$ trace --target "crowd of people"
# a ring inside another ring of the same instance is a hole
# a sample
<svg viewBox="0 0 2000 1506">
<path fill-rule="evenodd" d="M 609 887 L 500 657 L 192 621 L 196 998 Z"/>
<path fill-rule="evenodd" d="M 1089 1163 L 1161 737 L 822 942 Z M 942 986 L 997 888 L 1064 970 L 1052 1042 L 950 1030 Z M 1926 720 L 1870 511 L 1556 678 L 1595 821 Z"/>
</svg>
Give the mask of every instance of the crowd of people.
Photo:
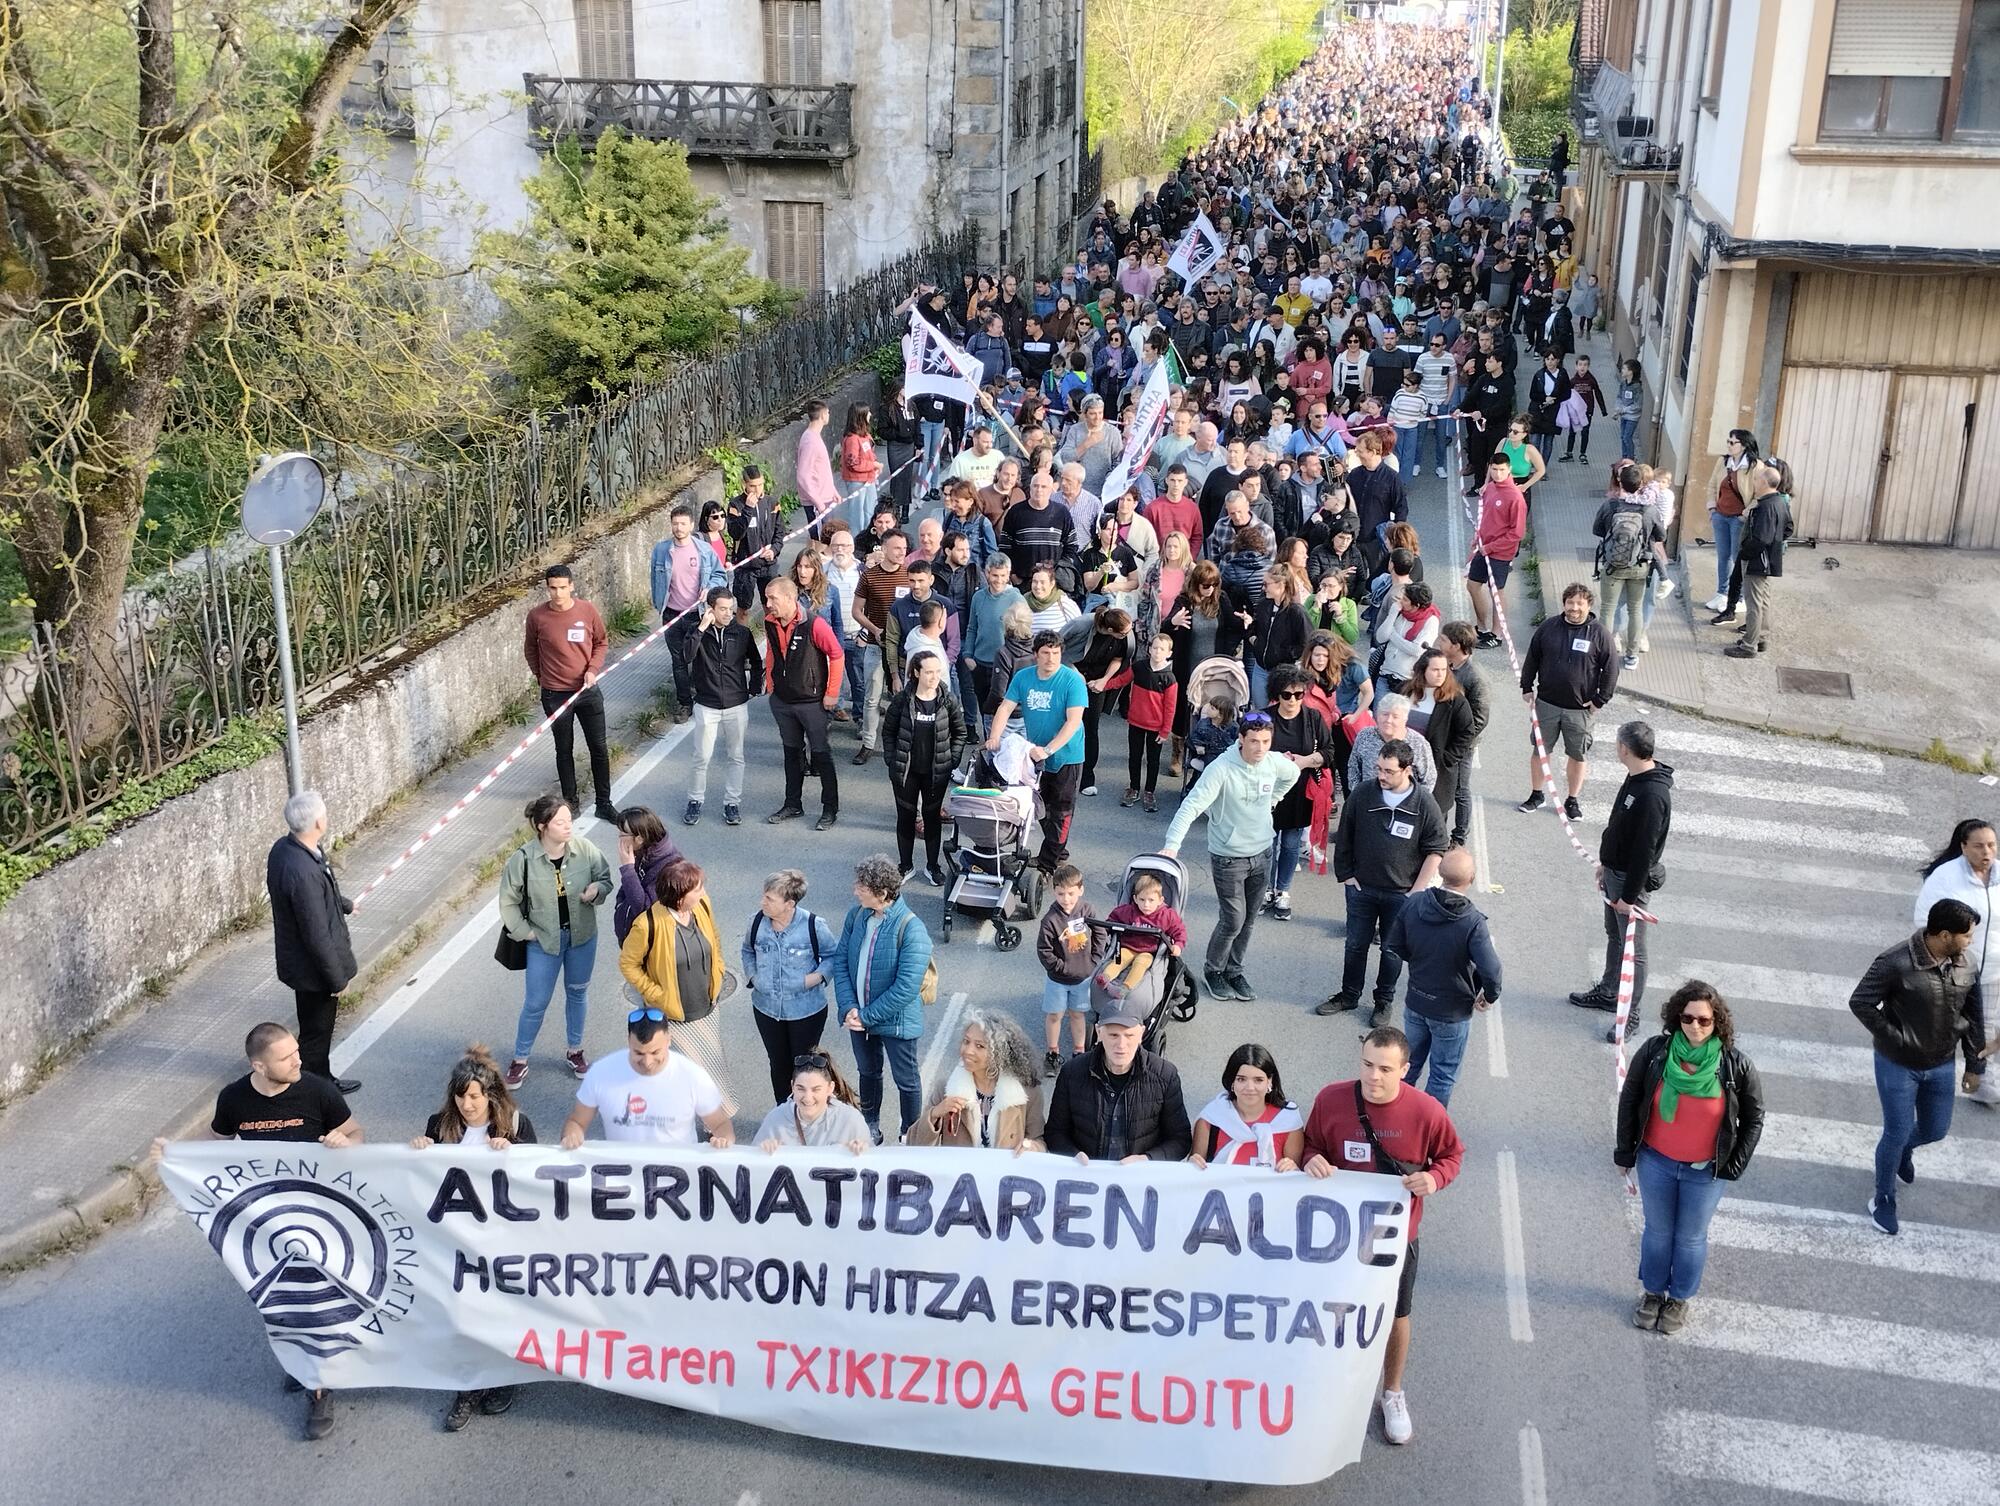
<svg viewBox="0 0 2000 1506">
<path fill-rule="evenodd" d="M 527 806 L 531 834 L 501 870 L 499 959 L 524 979 L 510 1057 L 469 1047 L 414 1145 L 533 1142 L 517 1103 L 558 978 L 564 983 L 564 1067 L 579 1083 L 559 1141 L 731 1146 L 748 1079 L 725 1059 L 720 1018 L 746 987 L 771 1092 L 749 1144 L 872 1151 L 888 1139 L 1080 1158 L 1398 1175 L 1413 1203 L 1378 1406 L 1390 1444 L 1414 1436 L 1404 1384 L 1424 1200 L 1452 1183 L 1464 1151 L 1448 1110 L 1474 1017 L 1501 997 L 1501 951 L 1473 896 L 1471 759 L 1494 708 L 1479 653 L 1499 647 L 1497 609 L 1549 464 L 1589 460 L 1593 416 L 1618 418 L 1623 460 L 1598 523 L 1608 603 L 1579 581 L 1527 644 L 1518 687 L 1566 777 L 1565 814 L 1578 819 L 1596 718 L 1641 652 L 1663 574 L 1673 489 L 1632 455 L 1642 396 L 1635 364 L 1604 386 L 1573 347 L 1600 307 L 1559 197 L 1530 198 L 1500 162 L 1459 30 L 1344 27 L 1294 77 L 1122 214 L 1107 203 L 1075 258 L 1046 276 L 967 274 L 962 287 L 918 289 L 912 305 L 983 367 L 976 402 L 925 396 L 850 409 L 832 448 L 827 407 L 811 405 L 797 469 L 811 533 L 793 549 L 758 467 L 712 512 L 675 507 L 651 563 L 678 718 L 697 723 L 682 810 L 611 803 L 601 697 L 606 627 L 564 566 L 551 567 L 523 641 L 553 727 L 559 790 Z M 1709 1214 L 1757 1149 L 1763 1097 L 1721 994 L 1698 979 L 1673 988 L 1646 1034 L 1645 926 L 1621 997 L 1627 932 L 1664 881 L 1674 779 L 1644 721 L 1617 730 L 1624 775 L 1596 853 L 1607 957 L 1579 1008 L 1630 1007 L 1640 1044 L 1621 1093 L 1613 1155 L 1644 1203 L 1636 1323 L 1672 1335 L 1700 1286 Z M 1217 914 L 1193 973 L 1206 998 L 1251 1002 L 1255 924 L 1294 919 L 1293 884 L 1330 866 L 1345 906 L 1341 979 L 1320 1015 L 1370 1009 L 1357 1075 L 1295 1102 L 1269 1048 L 1242 1044 L 1197 1112 L 1175 1064 L 1145 1046 L 1164 974 L 1194 942 L 1170 894 L 1143 875 L 1101 923 L 1070 850 L 1077 811 L 1116 775 L 1103 741 L 1125 721 L 1124 805 L 1164 819 L 1153 847 L 1174 859 L 1201 820 Z M 1981 1102 L 1994 867 L 1993 827 L 1966 821 L 1926 877 L 1914 936 L 1881 956 L 1853 997 L 1873 1038 L 1884 1116 L 1872 1216 L 1891 1235 L 1914 1151 L 1948 1129 L 1956 1052 Z M 1012 735 L 1034 764 L 1048 902 L 1036 932 L 1044 1038 L 989 1001 L 969 1011 L 944 1082 L 922 1082 L 917 1047 L 939 985 L 931 930 L 907 901 L 911 884 L 946 887 L 944 797 L 975 753 L 999 753 Z M 280 978 L 297 993 L 299 1024 L 251 1031 L 248 1073 L 220 1095 L 212 1134 L 353 1144 L 362 1135 L 326 1057 L 337 996 L 356 971 L 318 796 L 295 796 L 269 866 Z M 852 735 L 851 768 L 880 760 L 893 794 L 895 849 L 856 864 L 839 918 L 813 909 L 803 866 L 771 872 L 754 913 L 724 918 L 669 827 L 700 824 L 719 742 L 724 825 L 742 823 L 746 729 L 762 698 L 784 747 L 784 796 L 767 823 L 801 820 L 811 774 L 823 832 L 842 816 L 834 737 Z M 1763 647 L 1792 479 L 1744 434 L 1718 480 L 1718 542 L 1718 609 L 1749 601 L 1748 651 Z M 1425 471 L 1479 499 L 1472 560 L 1428 558 L 1408 504 Z M 625 1050 L 588 1061 L 583 1026 L 604 906 L 624 986 Z M 1171 415 L 1123 489 L 1107 497 L 1141 390 L 1169 362 Z M 1199 214 L 1217 229 L 1224 254 L 1189 286 L 1166 264 Z M 584 834 L 571 736 L 582 726 L 611 852 Z M 454 1397 L 446 1427 L 507 1408 L 512 1388 Z M 1438 572 L 1464 569 L 1473 619 L 1444 620 Z M 325 1392 L 310 1400 L 309 1437 L 332 1426 Z M 1531 754 L 1529 811 L 1547 798 Z"/>
</svg>

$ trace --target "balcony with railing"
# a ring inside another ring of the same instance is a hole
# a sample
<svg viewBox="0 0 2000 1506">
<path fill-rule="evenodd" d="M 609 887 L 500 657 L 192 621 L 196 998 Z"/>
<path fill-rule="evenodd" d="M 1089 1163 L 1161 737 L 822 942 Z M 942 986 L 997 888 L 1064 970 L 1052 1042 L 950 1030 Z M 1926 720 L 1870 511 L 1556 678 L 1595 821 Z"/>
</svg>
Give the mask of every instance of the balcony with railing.
<svg viewBox="0 0 2000 1506">
<path fill-rule="evenodd" d="M 691 156 L 841 161 L 854 155 L 850 84 L 812 87 L 735 83 L 561 77 L 526 74 L 530 126 L 537 146 L 546 149 L 559 139 L 577 139 L 587 148 L 608 128 L 645 139 L 681 141 Z"/>
</svg>

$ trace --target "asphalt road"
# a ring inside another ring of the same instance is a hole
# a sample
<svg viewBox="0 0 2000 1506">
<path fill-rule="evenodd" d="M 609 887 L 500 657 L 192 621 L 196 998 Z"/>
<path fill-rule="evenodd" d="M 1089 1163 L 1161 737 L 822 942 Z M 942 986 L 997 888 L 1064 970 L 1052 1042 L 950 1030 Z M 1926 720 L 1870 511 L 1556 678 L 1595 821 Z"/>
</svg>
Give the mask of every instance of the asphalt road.
<svg viewBox="0 0 2000 1506">
<path fill-rule="evenodd" d="M 1952 1141 L 1920 1154 L 1900 1241 L 1879 1236 L 1865 1220 L 1875 1104 L 1865 1043 L 1842 1001 L 1869 957 L 1908 932 L 1916 856 L 1994 792 L 1938 768 L 1654 715 L 1680 784 L 1651 998 L 1688 975 L 1708 976 L 1732 999 L 1774 1115 L 1753 1171 L 1721 1206 L 1707 1280 L 1688 1330 L 1672 1341 L 1631 1329 L 1637 1223 L 1610 1158 L 1613 1065 L 1599 1016 L 1570 1009 L 1562 996 L 1593 976 L 1602 945 L 1589 875 L 1548 813 L 1523 817 L 1525 715 L 1498 655 L 1481 654 L 1500 691 L 1479 768 L 1481 887 L 1507 969 L 1504 1003 L 1477 1026 L 1452 1111 L 1469 1148 L 1462 1178 L 1428 1205 L 1408 1393 L 1417 1437 L 1401 1450 L 1372 1435 L 1362 1463 L 1290 1498 L 1489 1502 L 2000 1502 L 2000 1457 L 1990 1444 L 2000 1338 L 2000 1118 L 1961 1101 Z M 1049 1459 L 1073 1474 L 794 1438 L 563 1384 L 534 1387 L 511 1415 L 442 1435 L 440 1397 L 397 1390 L 343 1394 L 333 1437 L 300 1443 L 301 1399 L 283 1394 L 252 1308 L 180 1216 L 165 1208 L 0 1287 L 0 1444 L 12 1500 L 190 1503 L 271 1495 L 306 1503 L 508 1497 L 750 1503 L 801 1496 L 889 1503 L 1011 1499 L 1152 1502 L 1163 1482 L 1090 1472 L 1087 1451 L 1052 1438 Z M 366 1085 L 355 1106 L 374 1141 L 418 1132 L 462 1044 L 509 1040 L 519 986 L 490 962 L 491 906 L 446 931 L 345 1048 Z M 1260 1002 L 1207 1003 L 1170 1045 L 1198 1108 L 1232 1047 L 1256 1039 L 1274 1050 L 1295 1098 L 1355 1071 L 1357 1019 L 1312 1016 L 1339 970 L 1339 892 L 1330 878 L 1300 878 L 1292 924 L 1260 923 L 1251 956 Z M 745 827 L 726 831 L 715 817 L 676 835 L 707 871 L 726 937 L 741 935 L 765 871 L 795 863 L 813 878 L 809 905 L 839 914 L 854 859 L 892 846 L 886 775 L 841 762 L 844 819 L 830 834 L 760 824 L 780 790 L 776 737 L 756 709 Z M 1008 956 L 964 927 L 940 954 L 944 992 L 1010 1008 L 1037 1034 L 1041 977 L 1029 947 Z M 1117 768 L 1079 812 L 1074 848 L 1098 894 L 1133 852 L 1152 848 L 1169 815 L 1119 810 Z M 763 1106 L 764 1062 L 746 1009 L 724 1014 L 741 1134 Z M 571 1098 L 551 1020 L 523 1103 L 552 1133 Z M 593 1058 L 621 1044 L 616 970 L 607 956 L 597 969 L 586 1049 Z M 678 813 L 683 755 L 674 747 L 626 795 Z M 1215 916 L 1198 839 L 1190 930 L 1198 947 Z M 1279 1491 L 1172 1483 L 1168 1497 L 1277 1498 Z M 1608 758 L 1585 796 L 1589 843 L 1617 773 Z M 1419 517 L 1429 539 L 1446 533 L 1435 482 Z M 924 1046 L 955 1036 L 942 1001 Z M 917 913 L 937 917 L 937 891 L 915 886 Z"/>
</svg>

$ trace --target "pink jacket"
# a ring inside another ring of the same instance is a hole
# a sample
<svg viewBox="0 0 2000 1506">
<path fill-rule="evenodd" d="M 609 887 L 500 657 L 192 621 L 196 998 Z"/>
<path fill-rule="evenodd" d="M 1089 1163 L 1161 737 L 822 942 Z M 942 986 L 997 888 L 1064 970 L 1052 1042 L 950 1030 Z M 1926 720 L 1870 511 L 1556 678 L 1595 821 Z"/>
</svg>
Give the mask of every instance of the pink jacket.
<svg viewBox="0 0 2000 1506">
<path fill-rule="evenodd" d="M 796 480 L 800 496 L 818 515 L 841 500 L 835 484 L 830 456 L 820 434 L 809 427 L 800 433 L 796 464 Z"/>
</svg>

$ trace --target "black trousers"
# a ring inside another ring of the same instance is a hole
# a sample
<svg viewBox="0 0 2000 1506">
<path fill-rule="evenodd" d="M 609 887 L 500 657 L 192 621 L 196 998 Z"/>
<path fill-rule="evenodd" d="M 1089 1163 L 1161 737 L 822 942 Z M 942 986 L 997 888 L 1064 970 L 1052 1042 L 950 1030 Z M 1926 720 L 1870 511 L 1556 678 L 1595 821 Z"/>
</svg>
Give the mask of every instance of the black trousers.
<svg viewBox="0 0 2000 1506">
<path fill-rule="evenodd" d="M 908 463 L 921 452 L 917 446 L 889 440 L 886 444 L 887 468 L 895 474 L 889 484 L 889 494 L 895 504 L 899 520 L 906 521 L 910 518 L 919 467 Z M 866 527 L 868 519 L 854 520 L 857 531 Z"/>
<path fill-rule="evenodd" d="M 732 571 L 732 588 L 740 609 L 747 613 L 755 606 L 761 604 L 763 588 L 772 577 L 768 563 L 762 567 L 749 567 Z"/>
<path fill-rule="evenodd" d="M 772 699 L 769 704 L 783 745 L 785 776 L 785 806 L 802 806 L 805 775 L 809 767 L 820 782 L 823 813 L 838 814 L 838 782 L 828 742 L 829 716 L 821 702 L 796 703 Z"/>
<path fill-rule="evenodd" d="M 551 729 L 561 793 L 574 809 L 582 809 L 574 761 L 574 732 L 580 725 L 588 749 L 595 800 L 600 804 L 611 803 L 611 773 L 602 690 L 593 685 L 579 694 L 572 709 L 554 722 Z M 540 695 L 545 717 L 569 698 L 569 692 L 544 688 Z"/>
<path fill-rule="evenodd" d="M 295 990 L 298 1024 L 297 1037 L 303 1070 L 331 1080 L 333 1076 L 329 1061 L 330 1047 L 334 1032 L 339 998 L 338 993 L 312 993 Z"/>
<path fill-rule="evenodd" d="M 1083 721 L 1084 743 L 1084 756 L 1078 788 L 1095 785 L 1100 749 L 1100 721 L 1112 697 L 1107 692 L 1087 691 L 1087 703 Z"/>
<path fill-rule="evenodd" d="M 1043 769 L 1039 783 L 1044 809 L 1042 821 L 1043 839 L 1037 862 L 1049 872 L 1069 858 L 1067 836 L 1081 785 L 1081 764 L 1071 764 L 1056 770 Z"/>
<path fill-rule="evenodd" d="M 1132 725 L 1128 730 L 1128 787 L 1150 794 L 1156 792 L 1161 756 L 1161 740 L 1156 734 Z"/>
<path fill-rule="evenodd" d="M 912 866 L 918 815 L 920 811 L 924 825 L 924 842 L 928 866 L 937 867 L 940 857 L 942 830 L 941 806 L 946 787 L 944 783 L 914 780 L 908 784 L 891 782 L 896 810 L 896 827 L 899 859 L 902 869 L 907 872 Z"/>
<path fill-rule="evenodd" d="M 686 711 L 694 705 L 690 652 L 691 641 L 695 636 L 700 613 L 695 609 L 679 616 L 664 634 L 664 641 L 670 655 L 677 704 Z M 672 617 L 674 612 L 670 608 L 663 616 Z"/>
<path fill-rule="evenodd" d="M 828 1011 L 823 1007 L 806 1018 L 794 1020 L 778 1020 L 756 1009 L 751 1011 L 768 1058 L 771 1084 L 775 1102 L 782 1102 L 790 1096 L 794 1059 L 813 1050 L 819 1045 Z"/>
</svg>

